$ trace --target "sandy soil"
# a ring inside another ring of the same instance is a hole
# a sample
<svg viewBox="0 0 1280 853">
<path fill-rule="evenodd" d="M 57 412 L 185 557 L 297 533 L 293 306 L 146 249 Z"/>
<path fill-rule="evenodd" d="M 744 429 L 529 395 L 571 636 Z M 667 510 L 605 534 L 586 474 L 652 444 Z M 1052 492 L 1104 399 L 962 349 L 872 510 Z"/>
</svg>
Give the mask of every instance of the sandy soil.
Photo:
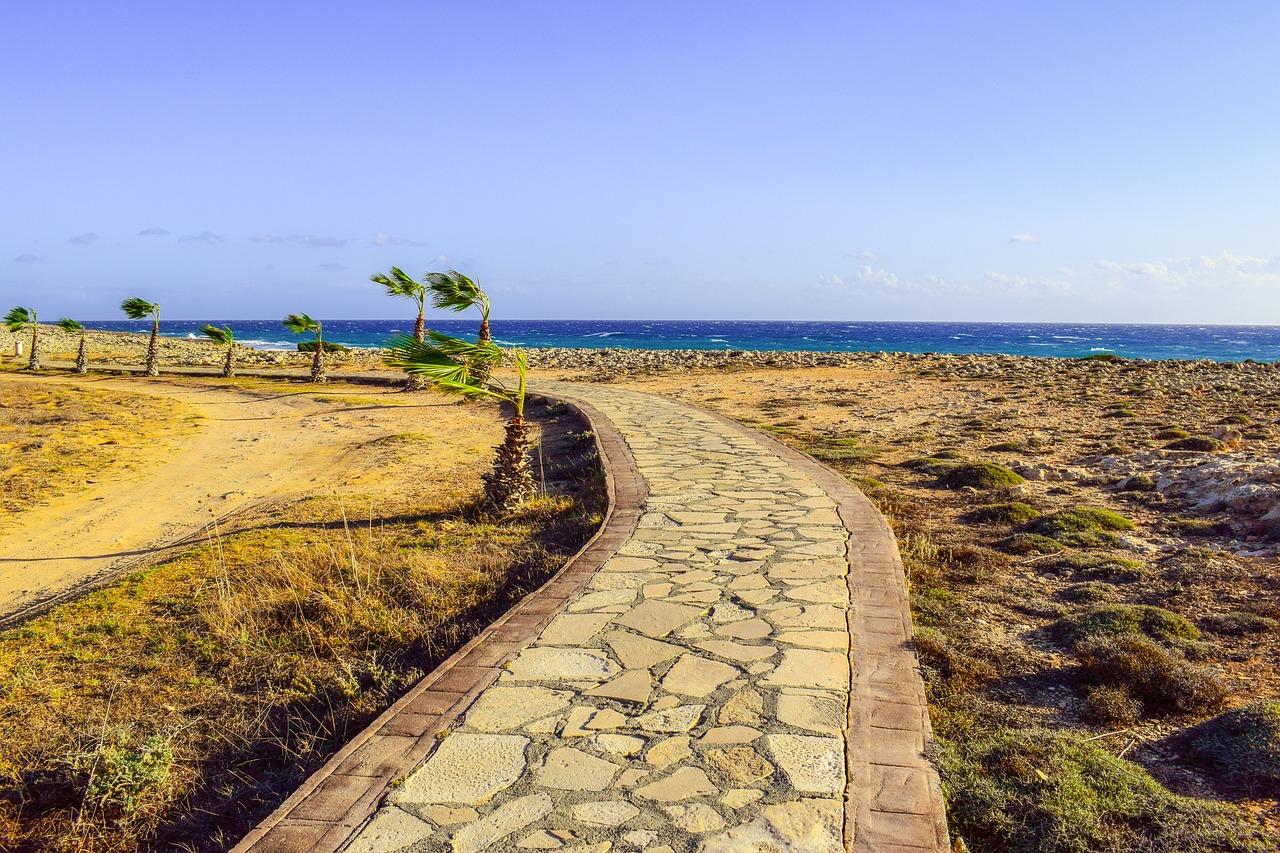
<svg viewBox="0 0 1280 853">
<path fill-rule="evenodd" d="M 421 407 L 447 405 L 438 397 L 407 397 L 389 389 L 347 389 L 331 386 L 317 393 L 169 382 L 40 376 L 26 381 L 67 384 L 171 398 L 192 406 L 201 416 L 195 428 L 134 470 L 22 513 L 0 540 L 0 625 L 89 584 L 134 567 L 202 535 L 208 525 L 251 504 L 303 493 L 361 465 L 357 447 L 392 433 L 410 431 Z"/>
</svg>

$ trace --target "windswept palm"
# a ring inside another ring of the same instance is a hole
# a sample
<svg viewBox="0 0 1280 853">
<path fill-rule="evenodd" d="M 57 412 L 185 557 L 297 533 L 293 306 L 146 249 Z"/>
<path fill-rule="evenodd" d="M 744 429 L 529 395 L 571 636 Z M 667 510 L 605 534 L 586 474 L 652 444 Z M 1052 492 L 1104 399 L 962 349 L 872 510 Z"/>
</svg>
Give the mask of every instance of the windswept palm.
<svg viewBox="0 0 1280 853">
<path fill-rule="evenodd" d="M 327 376 L 324 359 L 324 347 L 322 335 L 322 324 L 304 313 L 287 315 L 282 322 L 283 326 L 295 335 L 310 333 L 316 336 L 316 345 L 311 368 L 311 381 L 318 384 L 327 382 Z"/>
<path fill-rule="evenodd" d="M 428 273 L 425 278 L 432 293 L 433 307 L 458 313 L 474 307 L 481 311 L 481 322 L 477 336 L 477 343 L 483 345 L 490 341 L 489 317 L 490 309 L 489 298 L 474 280 L 454 270 L 442 273 Z"/>
<path fill-rule="evenodd" d="M 514 388 L 491 376 L 492 369 L 504 360 L 505 352 L 490 341 L 471 343 L 432 331 L 429 342 L 420 342 L 404 335 L 393 339 L 386 363 L 427 379 L 431 387 L 443 393 L 471 399 L 493 399 L 511 404 L 515 413 L 506 425 L 504 443 L 498 448 L 493 470 L 485 476 L 485 505 L 499 511 L 508 511 L 532 497 L 536 492 L 528 455 L 529 440 L 523 416 L 527 376 L 527 361 L 523 350 L 514 350 L 510 356 L 517 370 L 517 382 Z"/>
<path fill-rule="evenodd" d="M 37 315 L 33 309 L 29 309 L 19 306 L 15 306 L 4 316 L 4 322 L 9 330 L 20 334 L 24 331 L 29 329 L 32 334 L 28 370 L 38 370 L 41 366 L 39 357 Z"/>
<path fill-rule="evenodd" d="M 401 269 L 393 266 L 386 275 L 380 273 L 371 275 L 369 280 L 382 285 L 388 296 L 412 299 L 415 303 L 418 310 L 413 332 L 413 339 L 422 343 L 425 339 L 425 303 L 429 289 L 426 283 L 416 281 Z M 407 390 L 421 390 L 429 386 L 424 376 L 410 374 L 407 381 Z"/>
<path fill-rule="evenodd" d="M 84 326 L 73 319 L 65 317 L 57 320 L 57 325 L 65 331 L 72 334 L 79 333 L 80 337 L 78 354 L 76 361 L 76 373 L 81 374 L 87 373 L 87 350 L 86 331 Z"/>
<path fill-rule="evenodd" d="M 234 333 L 229 326 L 218 327 L 207 324 L 201 327 L 200 332 L 216 343 L 226 346 L 226 353 L 221 376 L 226 379 L 235 376 L 234 353 Z"/>
<path fill-rule="evenodd" d="M 146 376 L 159 376 L 157 363 L 160 308 L 159 303 L 150 303 L 138 297 L 133 297 L 124 300 L 120 306 L 125 315 L 131 319 L 143 319 L 150 317 L 154 321 L 148 349 L 145 372 Z"/>
</svg>

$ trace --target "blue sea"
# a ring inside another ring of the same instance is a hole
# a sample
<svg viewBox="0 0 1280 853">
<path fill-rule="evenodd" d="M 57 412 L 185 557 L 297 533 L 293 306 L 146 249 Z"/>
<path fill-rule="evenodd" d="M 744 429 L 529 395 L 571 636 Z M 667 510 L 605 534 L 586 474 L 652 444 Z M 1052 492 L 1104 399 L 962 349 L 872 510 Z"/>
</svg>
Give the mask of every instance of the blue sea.
<svg viewBox="0 0 1280 853">
<path fill-rule="evenodd" d="M 1280 361 L 1280 326 L 1063 324 L 898 322 L 752 321 L 618 321 L 492 320 L 493 339 L 507 345 L 529 347 L 807 351 L 869 351 L 966 354 L 995 353 L 1052 357 L 1079 357 L 1108 351 L 1128 358 L 1233 361 Z M 257 349 L 293 349 L 302 338 L 290 335 L 277 320 L 243 321 L 163 321 L 160 327 L 165 336 L 196 337 L 201 324 L 230 325 L 239 341 Z M 379 347 L 394 335 L 412 332 L 412 317 L 404 320 L 323 320 L 324 339 L 350 346 Z M 454 335 L 474 335 L 476 320 L 429 318 L 429 327 Z M 149 321 L 89 321 L 89 328 L 116 331 L 148 331 Z"/>
</svg>

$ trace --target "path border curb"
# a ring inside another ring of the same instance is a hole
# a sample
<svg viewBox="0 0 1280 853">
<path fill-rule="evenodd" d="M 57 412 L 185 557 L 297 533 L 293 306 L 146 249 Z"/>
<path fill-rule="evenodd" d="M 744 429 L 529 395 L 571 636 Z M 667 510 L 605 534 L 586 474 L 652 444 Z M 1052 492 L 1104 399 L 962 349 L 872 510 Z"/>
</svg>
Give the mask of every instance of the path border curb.
<svg viewBox="0 0 1280 853">
<path fill-rule="evenodd" d="M 345 745 L 230 850 L 235 853 L 334 853 L 370 818 L 395 780 L 412 770 L 429 756 L 442 735 L 499 675 L 502 665 L 536 638 L 547 624 L 583 589 L 599 567 L 634 534 L 648 490 L 620 430 L 593 406 L 572 396 L 530 388 L 530 394 L 564 402 L 581 412 L 593 431 L 606 482 L 608 502 L 605 518 L 596 534 L 543 586 L 532 592 L 437 667 Z"/>
</svg>

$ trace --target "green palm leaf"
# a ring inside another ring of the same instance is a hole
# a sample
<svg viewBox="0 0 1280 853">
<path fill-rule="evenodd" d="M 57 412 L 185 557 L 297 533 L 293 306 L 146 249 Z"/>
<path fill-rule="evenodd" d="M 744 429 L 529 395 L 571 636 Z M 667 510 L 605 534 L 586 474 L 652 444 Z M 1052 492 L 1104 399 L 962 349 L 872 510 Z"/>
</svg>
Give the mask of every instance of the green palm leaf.
<svg viewBox="0 0 1280 853">
<path fill-rule="evenodd" d="M 150 303 L 138 297 L 131 297 L 123 301 L 120 306 L 121 310 L 131 319 L 143 319 L 149 316 L 154 316 L 158 321 L 158 316 L 160 307 L 158 303 Z"/>
<path fill-rule="evenodd" d="M 321 330 L 321 324 L 303 312 L 302 314 L 288 314 L 282 322 L 282 325 L 294 334 L 302 334 L 310 332 L 319 335 Z"/>
<path fill-rule="evenodd" d="M 84 332 L 84 326 L 80 323 L 70 318 L 64 317 L 57 320 L 57 325 L 65 331 L 71 333 Z"/>
<path fill-rule="evenodd" d="M 472 307 L 478 307 L 486 319 L 489 313 L 489 301 L 487 296 L 473 280 L 455 270 L 450 270 L 445 273 L 429 273 L 425 276 L 433 296 L 433 308 L 460 312 Z"/>
<path fill-rule="evenodd" d="M 16 306 L 4 315 L 4 321 L 8 329 L 15 332 L 23 330 L 27 325 L 36 323 L 36 311 L 19 306 Z"/>
<path fill-rule="evenodd" d="M 234 335 L 232 330 L 227 325 L 220 328 L 210 324 L 206 324 L 200 328 L 200 332 L 218 344 L 231 345 L 234 340 Z"/>
</svg>

